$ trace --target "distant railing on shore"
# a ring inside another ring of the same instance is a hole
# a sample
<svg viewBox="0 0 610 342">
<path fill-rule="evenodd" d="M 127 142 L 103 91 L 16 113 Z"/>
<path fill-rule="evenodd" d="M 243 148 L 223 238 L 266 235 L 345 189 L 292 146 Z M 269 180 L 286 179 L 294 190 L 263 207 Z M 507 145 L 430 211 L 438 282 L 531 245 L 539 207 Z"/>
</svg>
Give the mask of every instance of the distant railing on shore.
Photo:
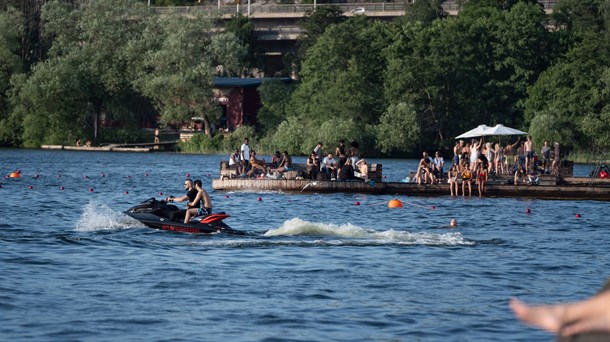
<svg viewBox="0 0 610 342">
<path fill-rule="evenodd" d="M 241 5 L 234 4 L 230 5 L 221 4 L 215 5 L 191 6 L 154 7 L 155 11 L 160 14 L 167 13 L 181 13 L 186 15 L 191 14 L 205 13 L 224 16 L 227 15 L 232 15 L 238 12 L 246 15 L 269 14 L 293 16 L 295 14 L 304 14 L 307 10 L 311 10 L 315 7 L 334 6 L 341 8 L 346 13 L 354 12 L 364 14 L 368 12 L 384 13 L 385 12 L 404 12 L 405 8 L 410 5 L 413 1 L 403 2 L 389 2 L 355 3 L 323 4 L 270 4 L 263 5 L 258 2 L 251 2 L 249 5 L 247 0 L 242 0 Z M 453 14 L 458 13 L 462 5 L 455 1 L 449 1 L 442 4 L 443 9 L 448 12 Z M 538 0 L 544 7 L 545 11 L 550 12 L 561 0 Z"/>
</svg>

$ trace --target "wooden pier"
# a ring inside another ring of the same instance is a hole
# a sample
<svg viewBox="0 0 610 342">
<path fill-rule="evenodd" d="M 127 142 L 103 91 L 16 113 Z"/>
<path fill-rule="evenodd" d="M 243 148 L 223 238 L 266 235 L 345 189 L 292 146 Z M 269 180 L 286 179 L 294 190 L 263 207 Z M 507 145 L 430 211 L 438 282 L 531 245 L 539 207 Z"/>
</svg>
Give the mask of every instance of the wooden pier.
<svg viewBox="0 0 610 342">
<path fill-rule="evenodd" d="M 54 150 L 79 151 L 115 152 L 152 152 L 166 150 L 169 148 L 173 149 L 177 142 L 178 141 L 165 141 L 167 142 L 149 143 L 110 144 L 102 146 L 84 146 L 62 145 L 42 145 L 41 149 Z"/>
<path fill-rule="evenodd" d="M 235 177 L 234 172 L 221 162 L 220 178 L 213 180 L 212 184 L 213 190 L 226 191 L 250 191 L 254 192 L 271 191 L 297 193 L 334 193 L 338 192 L 349 193 L 425 196 L 449 196 L 450 190 L 446 180 L 437 184 L 418 184 L 410 182 L 382 182 L 381 165 L 375 167 L 376 171 L 370 174 L 372 180 L 364 181 L 339 181 L 300 179 L 294 179 L 292 172 L 286 179 L 267 179 L 243 178 Z M 513 177 L 509 175 L 502 175 L 495 178 L 490 178 L 486 185 L 484 197 L 530 198 L 560 200 L 589 200 L 610 201 L 610 179 L 546 175 L 540 175 L 538 183 L 534 185 L 521 184 L 513 185 Z M 472 189 L 471 197 L 478 196 L 477 184 L 473 181 L 471 185 Z M 460 197 L 462 193 L 460 183 L 459 188 Z"/>
</svg>

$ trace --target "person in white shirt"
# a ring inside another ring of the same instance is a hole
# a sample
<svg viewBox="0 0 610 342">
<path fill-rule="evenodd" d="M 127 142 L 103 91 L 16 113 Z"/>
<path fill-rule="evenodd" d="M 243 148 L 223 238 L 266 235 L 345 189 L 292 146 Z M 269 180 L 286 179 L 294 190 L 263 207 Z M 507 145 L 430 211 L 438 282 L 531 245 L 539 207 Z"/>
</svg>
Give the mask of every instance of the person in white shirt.
<svg viewBox="0 0 610 342">
<path fill-rule="evenodd" d="M 243 173 L 241 168 L 240 161 L 240 154 L 238 149 L 236 148 L 232 154 L 230 155 L 229 164 L 229 168 L 235 168 L 237 169 L 237 173 L 239 174 Z"/>
<path fill-rule="evenodd" d="M 250 139 L 246 138 L 245 137 L 244 142 L 241 146 L 240 163 L 242 168 L 241 173 L 245 173 L 249 168 L 250 153 L 249 140 Z"/>
<path fill-rule="evenodd" d="M 321 171 L 326 175 L 326 179 L 327 179 L 331 180 L 336 179 L 337 166 L 336 162 L 333 157 L 332 153 L 329 153 L 324 159 L 321 166 Z"/>
<path fill-rule="evenodd" d="M 433 171 L 434 177 L 437 182 L 440 182 L 441 179 L 442 181 L 443 173 L 444 160 L 439 150 L 435 154 L 435 158 L 434 158 L 432 163 L 433 167 Z"/>
</svg>

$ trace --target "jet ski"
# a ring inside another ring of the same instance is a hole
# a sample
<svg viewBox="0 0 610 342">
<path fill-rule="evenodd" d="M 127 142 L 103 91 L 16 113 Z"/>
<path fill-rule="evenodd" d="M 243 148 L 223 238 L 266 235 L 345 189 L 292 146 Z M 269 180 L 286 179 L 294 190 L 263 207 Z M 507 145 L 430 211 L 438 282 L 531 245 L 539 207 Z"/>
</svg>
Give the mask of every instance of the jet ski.
<svg viewBox="0 0 610 342">
<path fill-rule="evenodd" d="M 219 232 L 234 235 L 250 235 L 250 233 L 233 229 L 222 221 L 230 216 L 223 212 L 216 213 L 205 216 L 198 216 L 191 219 L 189 223 L 179 222 L 170 220 L 170 214 L 180 209 L 174 205 L 169 204 L 162 200 L 159 201 L 154 198 L 150 198 L 128 209 L 125 214 L 141 222 L 151 228 L 172 231 L 190 233 L 208 234 L 219 233 Z"/>
</svg>

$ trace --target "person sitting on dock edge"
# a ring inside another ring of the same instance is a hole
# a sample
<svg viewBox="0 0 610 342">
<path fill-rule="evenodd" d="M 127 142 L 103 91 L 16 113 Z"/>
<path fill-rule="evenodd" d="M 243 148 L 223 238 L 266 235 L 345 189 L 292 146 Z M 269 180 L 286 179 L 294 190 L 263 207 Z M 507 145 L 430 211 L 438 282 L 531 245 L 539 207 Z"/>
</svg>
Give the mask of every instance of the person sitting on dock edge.
<svg viewBox="0 0 610 342">
<path fill-rule="evenodd" d="M 469 198 L 471 195 L 471 189 L 472 171 L 470 170 L 470 166 L 467 161 L 464 165 L 464 168 L 461 174 L 462 178 L 462 195 L 464 198 L 465 194 L 465 189 L 466 185 L 467 185 L 469 193 Z"/>
<path fill-rule="evenodd" d="M 312 151 L 312 152 L 309 157 L 308 157 L 306 166 L 309 179 L 316 180 L 317 178 L 318 173 L 320 169 L 320 165 L 319 162 L 318 157 L 314 151 Z"/>
<path fill-rule="evenodd" d="M 258 171 L 262 172 L 263 174 L 266 172 L 265 165 L 265 161 L 261 159 L 257 159 L 256 156 L 256 152 L 257 151 L 253 150 L 250 153 L 250 166 L 251 168 L 249 172 L 248 170 L 247 176 L 250 177 L 256 173 Z"/>
<path fill-rule="evenodd" d="M 334 180 L 336 179 L 337 169 L 337 165 L 333 157 L 332 153 L 329 153 L 324 159 L 321 166 L 321 170 L 325 175 L 327 180 Z"/>
</svg>

